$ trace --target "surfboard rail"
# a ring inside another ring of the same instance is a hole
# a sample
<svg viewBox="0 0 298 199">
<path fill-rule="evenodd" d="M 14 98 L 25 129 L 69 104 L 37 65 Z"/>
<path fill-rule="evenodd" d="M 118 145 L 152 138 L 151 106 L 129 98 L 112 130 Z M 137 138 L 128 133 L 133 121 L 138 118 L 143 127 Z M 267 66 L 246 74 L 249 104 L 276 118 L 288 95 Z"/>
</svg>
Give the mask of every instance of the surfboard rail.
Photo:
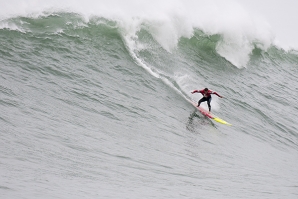
<svg viewBox="0 0 298 199">
<path fill-rule="evenodd" d="M 211 113 L 200 106 L 201 107 L 197 107 L 197 104 L 192 101 L 190 101 L 194 107 L 195 106 L 201 113 L 202 114 L 211 119 L 219 123 L 224 124 L 229 126 L 233 125 L 220 118 L 212 114 Z"/>
</svg>

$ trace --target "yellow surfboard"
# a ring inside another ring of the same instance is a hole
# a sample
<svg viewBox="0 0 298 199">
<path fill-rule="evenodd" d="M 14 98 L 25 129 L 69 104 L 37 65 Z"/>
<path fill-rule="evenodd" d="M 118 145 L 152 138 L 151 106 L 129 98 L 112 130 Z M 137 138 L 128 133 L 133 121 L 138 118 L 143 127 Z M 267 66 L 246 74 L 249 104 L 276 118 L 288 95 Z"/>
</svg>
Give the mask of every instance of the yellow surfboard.
<svg viewBox="0 0 298 199">
<path fill-rule="evenodd" d="M 197 104 L 191 101 L 190 101 L 202 114 L 215 121 L 219 123 L 231 126 L 233 124 L 231 124 L 220 118 L 210 113 L 208 113 L 210 112 L 206 110 L 200 106 L 201 107 L 197 107 Z"/>
</svg>

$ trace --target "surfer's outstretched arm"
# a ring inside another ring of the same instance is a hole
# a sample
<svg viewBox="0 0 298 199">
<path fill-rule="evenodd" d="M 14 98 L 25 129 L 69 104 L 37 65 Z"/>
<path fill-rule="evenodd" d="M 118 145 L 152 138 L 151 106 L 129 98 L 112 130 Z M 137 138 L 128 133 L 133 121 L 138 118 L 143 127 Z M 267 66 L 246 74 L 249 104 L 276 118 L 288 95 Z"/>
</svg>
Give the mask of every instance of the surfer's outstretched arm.
<svg viewBox="0 0 298 199">
<path fill-rule="evenodd" d="M 214 94 L 221 98 L 224 98 L 216 92 L 211 93 Z"/>
</svg>

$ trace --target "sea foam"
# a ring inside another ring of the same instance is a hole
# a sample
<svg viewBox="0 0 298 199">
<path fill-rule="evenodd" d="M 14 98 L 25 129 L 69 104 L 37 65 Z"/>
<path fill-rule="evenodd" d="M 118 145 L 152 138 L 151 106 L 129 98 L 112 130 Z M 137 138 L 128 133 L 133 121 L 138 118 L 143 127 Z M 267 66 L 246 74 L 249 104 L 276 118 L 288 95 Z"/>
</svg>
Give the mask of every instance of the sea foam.
<svg viewBox="0 0 298 199">
<path fill-rule="evenodd" d="M 105 0 L 97 1 L 93 0 L 77 1 L 66 0 L 64 1 L 50 0 L 46 2 L 42 2 L 33 0 L 24 0 L 20 1 L 12 0 L 11 1 L 2 3 L 1 14 L 1 19 L 18 16 L 37 17 L 42 15 L 46 12 L 73 12 L 82 15 L 87 21 L 94 16 L 102 17 L 111 20 L 116 21 L 121 30 L 124 37 L 131 42 L 137 39 L 137 33 L 141 28 L 145 28 L 162 47 L 169 52 L 172 52 L 177 46 L 181 37 L 191 38 L 195 29 L 201 30 L 208 35 L 221 35 L 221 40 L 217 43 L 216 52 L 237 67 L 246 67 L 252 50 L 256 47 L 266 50 L 274 42 L 274 35 L 269 24 L 262 19 L 252 16 L 238 3 L 232 0 L 223 2 L 215 0 L 206 2 L 199 0 L 189 0 L 185 1 L 177 0 L 169 0 L 161 1 L 155 0 L 151 1 L 141 0 L 130 0 L 126 1 L 114 0 Z"/>
</svg>

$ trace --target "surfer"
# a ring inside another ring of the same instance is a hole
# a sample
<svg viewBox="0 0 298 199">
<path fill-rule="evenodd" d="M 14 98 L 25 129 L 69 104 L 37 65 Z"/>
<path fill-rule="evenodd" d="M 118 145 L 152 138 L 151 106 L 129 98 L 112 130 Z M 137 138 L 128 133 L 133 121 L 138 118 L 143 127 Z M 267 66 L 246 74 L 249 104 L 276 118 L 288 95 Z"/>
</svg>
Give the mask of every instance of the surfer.
<svg viewBox="0 0 298 199">
<path fill-rule="evenodd" d="M 204 96 L 198 101 L 198 106 L 196 107 L 199 107 L 201 103 L 202 102 L 207 101 L 208 106 L 209 108 L 209 112 L 211 112 L 211 107 L 210 103 L 212 99 L 211 94 L 214 94 L 221 98 L 223 97 L 217 93 L 213 91 L 208 89 L 209 88 L 206 88 L 202 90 L 195 90 L 191 92 L 192 94 L 196 93 L 200 93 Z"/>
</svg>

